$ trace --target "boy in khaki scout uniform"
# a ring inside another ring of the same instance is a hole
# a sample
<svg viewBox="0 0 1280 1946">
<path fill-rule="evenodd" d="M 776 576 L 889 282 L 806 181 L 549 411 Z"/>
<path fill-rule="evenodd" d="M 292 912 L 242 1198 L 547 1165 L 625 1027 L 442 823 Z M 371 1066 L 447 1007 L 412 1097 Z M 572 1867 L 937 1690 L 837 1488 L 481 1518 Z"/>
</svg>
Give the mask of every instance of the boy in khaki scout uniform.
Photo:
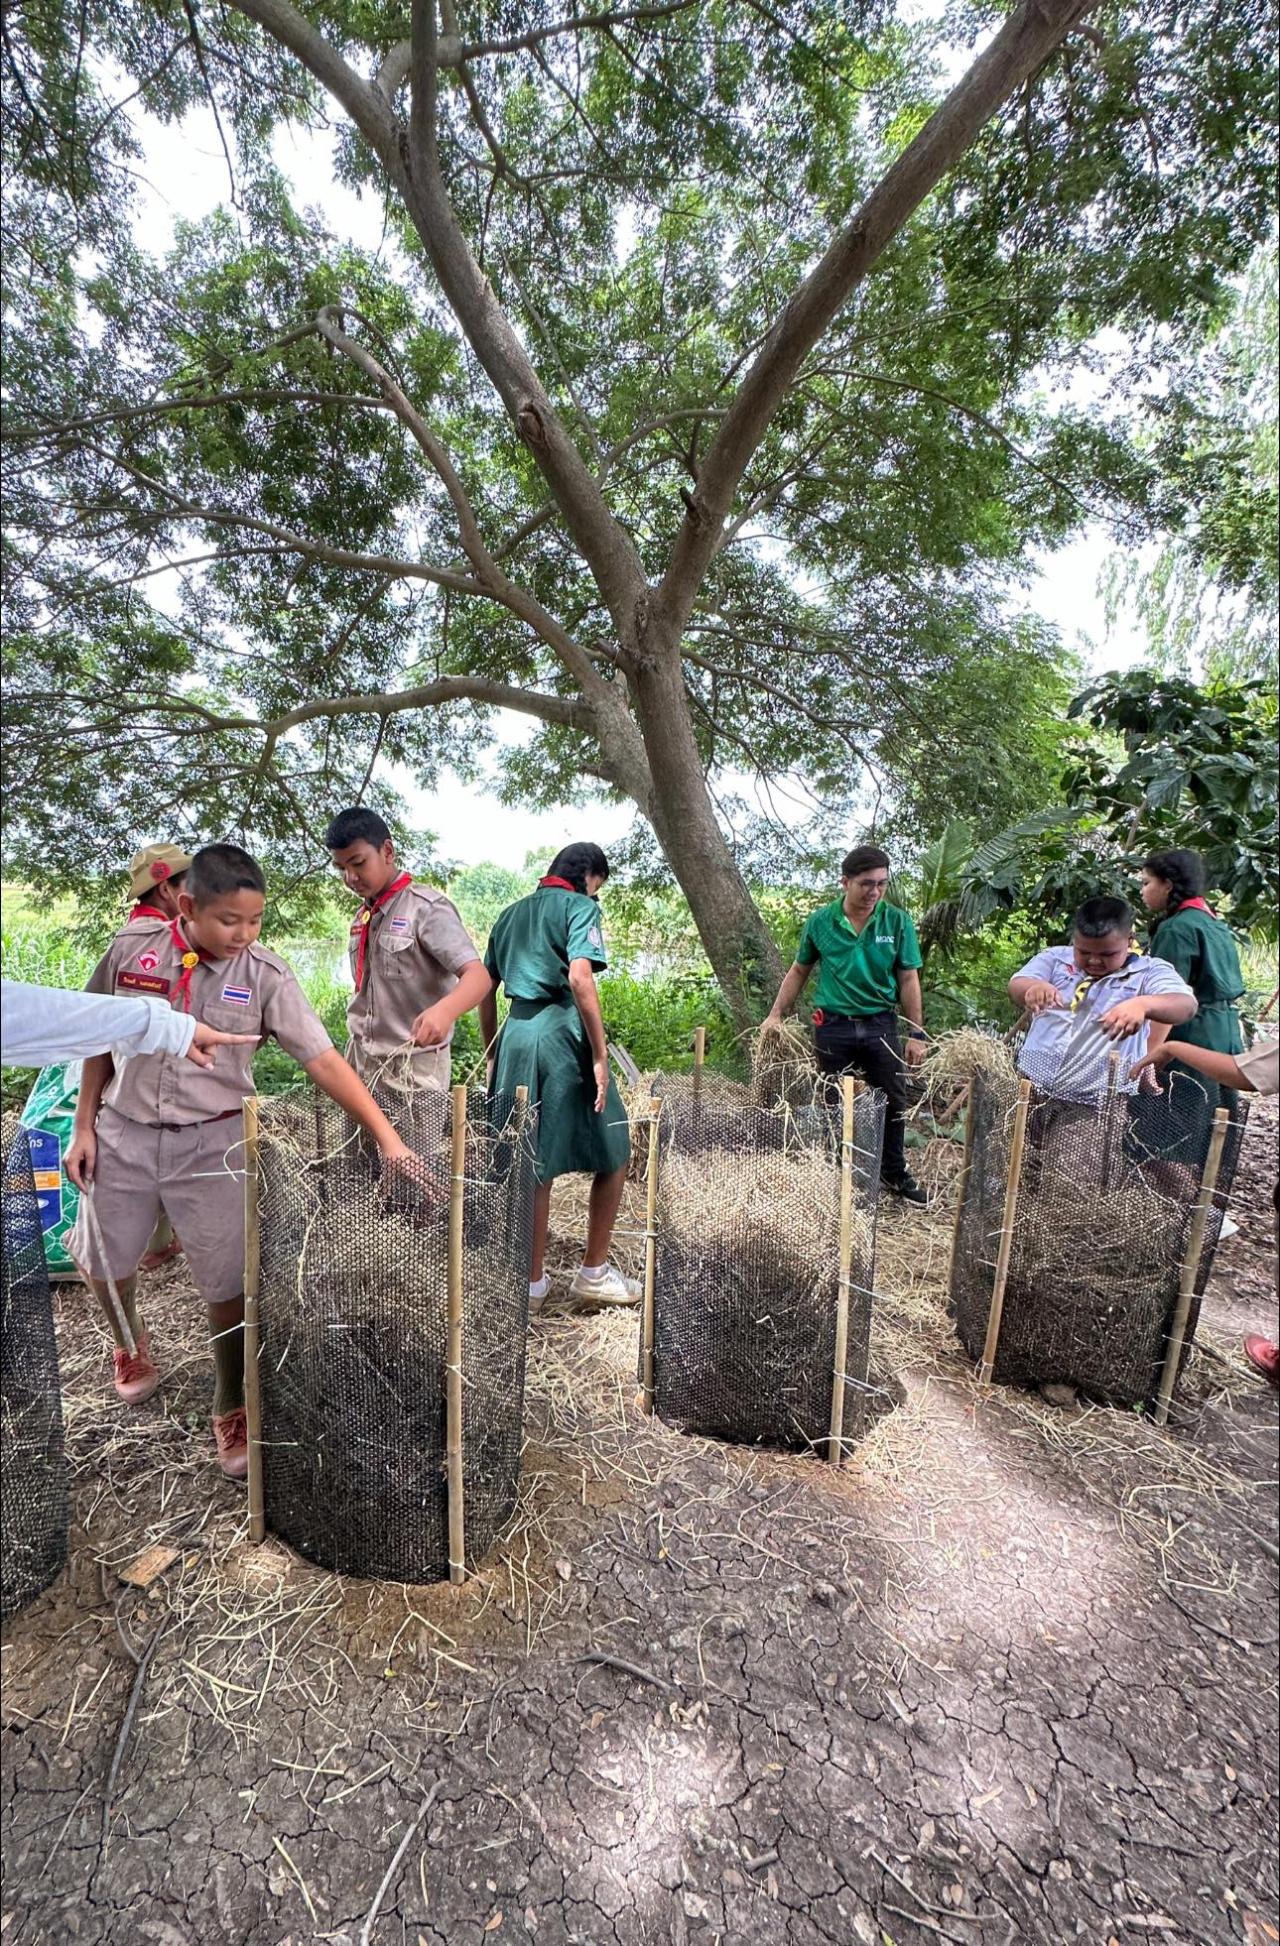
<svg viewBox="0 0 1280 1946">
<path fill-rule="evenodd" d="M 108 1274 L 115 1280 L 139 1347 L 135 1358 L 119 1346 L 115 1355 L 115 1390 L 130 1404 L 148 1398 L 160 1380 L 136 1307 L 134 1273 L 162 1204 L 178 1226 L 196 1286 L 207 1305 L 215 1369 L 213 1431 L 222 1471 L 243 1478 L 249 1464 L 243 1390 L 243 1176 L 241 1152 L 243 1100 L 254 1092 L 250 1066 L 257 1041 L 273 1036 L 322 1089 L 369 1132 L 385 1163 L 413 1168 L 413 1156 L 337 1051 L 286 963 L 258 943 L 266 885 L 257 863 L 238 846 L 218 844 L 197 852 L 179 900 L 180 918 L 133 923 L 119 934 L 87 982 L 90 992 L 161 997 L 213 1028 L 253 1036 L 251 1043 L 223 1048 L 210 1070 L 164 1054 L 132 1057 L 117 1068 L 109 1054 L 86 1059 L 66 1170 L 80 1188 L 90 1182 L 107 1262 L 99 1256 L 83 1204 L 70 1240 L 71 1254 L 103 1302 Z"/>
<path fill-rule="evenodd" d="M 488 993 L 491 982 L 453 904 L 442 892 L 414 882 L 410 873 L 399 870 L 389 828 L 375 812 L 358 806 L 335 816 L 324 839 L 345 884 L 362 902 L 349 935 L 349 958 L 354 990 L 348 1009 L 348 1059 L 367 1084 L 405 1094 L 423 1089 L 440 1090 L 443 1127 L 443 1097 L 450 1084 L 450 1042 L 456 1021 Z"/>
</svg>

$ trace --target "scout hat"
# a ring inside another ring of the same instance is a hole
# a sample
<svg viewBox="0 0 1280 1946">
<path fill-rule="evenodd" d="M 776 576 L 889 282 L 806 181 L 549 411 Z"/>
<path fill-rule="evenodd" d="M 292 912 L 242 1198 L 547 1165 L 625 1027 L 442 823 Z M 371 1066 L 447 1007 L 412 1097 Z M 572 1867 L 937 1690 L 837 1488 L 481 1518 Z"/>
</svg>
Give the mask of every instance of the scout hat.
<svg viewBox="0 0 1280 1946">
<path fill-rule="evenodd" d="M 186 872 L 193 863 L 193 858 L 176 845 L 160 843 L 146 846 L 135 853 L 129 865 L 129 891 L 131 899 L 138 900 L 157 885 L 172 877 Z"/>
</svg>

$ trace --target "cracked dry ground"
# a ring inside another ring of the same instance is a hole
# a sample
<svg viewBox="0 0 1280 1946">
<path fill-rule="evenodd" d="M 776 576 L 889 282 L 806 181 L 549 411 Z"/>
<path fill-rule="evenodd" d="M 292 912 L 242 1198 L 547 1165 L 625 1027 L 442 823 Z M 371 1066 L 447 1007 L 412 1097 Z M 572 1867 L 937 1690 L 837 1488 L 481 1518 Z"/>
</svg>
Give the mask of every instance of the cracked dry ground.
<svg viewBox="0 0 1280 1946">
<path fill-rule="evenodd" d="M 76 1291 L 58 1297 L 76 1522 L 69 1573 L 11 1626 L 4 1654 L 5 1946 L 48 1940 L 184 1946 L 186 1942 L 560 1942 L 919 1942 L 1276 1940 L 1276 1400 L 1239 1360 L 1239 1331 L 1275 1327 L 1269 1252 L 1276 1116 L 1256 1114 L 1235 1201 L 1243 1232 L 1223 1249 L 1173 1435 L 1123 1413 L 1065 1414 L 1013 1392 L 981 1395 L 947 1328 L 940 1291 L 954 1150 L 939 1142 L 926 1155 L 938 1213 L 886 1212 L 877 1345 L 905 1392 L 840 1475 L 815 1462 L 687 1440 L 633 1412 L 635 1319 L 552 1318 L 533 1327 L 525 1489 L 510 1535 L 461 1591 L 346 1583 L 244 1535 L 243 1500 L 206 1462 L 207 1362 L 181 1275 L 155 1281 L 149 1310 L 168 1373 L 158 1398 L 132 1415 L 110 1400 L 102 1335 Z M 157 1637 L 103 1822 L 109 1772 L 136 1675 L 128 1653 Z M 179 1551 L 143 1594 L 115 1572 L 153 1540 Z M 375 1893 L 408 1835 L 373 1922 Z"/>
</svg>

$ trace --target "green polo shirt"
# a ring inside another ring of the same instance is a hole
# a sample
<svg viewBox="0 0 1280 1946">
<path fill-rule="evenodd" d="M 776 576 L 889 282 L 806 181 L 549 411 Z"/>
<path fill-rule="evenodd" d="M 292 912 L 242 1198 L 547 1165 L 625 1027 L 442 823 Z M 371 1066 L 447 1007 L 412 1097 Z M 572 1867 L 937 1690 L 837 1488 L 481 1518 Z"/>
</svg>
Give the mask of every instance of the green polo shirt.
<svg viewBox="0 0 1280 1946">
<path fill-rule="evenodd" d="M 898 1008 L 897 972 L 923 966 L 914 923 L 908 913 L 882 900 L 877 903 L 860 933 L 856 933 L 845 915 L 842 899 L 837 899 L 808 918 L 796 954 L 799 965 L 818 965 L 819 973 L 813 1005 L 828 1012 L 861 1018 Z"/>
</svg>

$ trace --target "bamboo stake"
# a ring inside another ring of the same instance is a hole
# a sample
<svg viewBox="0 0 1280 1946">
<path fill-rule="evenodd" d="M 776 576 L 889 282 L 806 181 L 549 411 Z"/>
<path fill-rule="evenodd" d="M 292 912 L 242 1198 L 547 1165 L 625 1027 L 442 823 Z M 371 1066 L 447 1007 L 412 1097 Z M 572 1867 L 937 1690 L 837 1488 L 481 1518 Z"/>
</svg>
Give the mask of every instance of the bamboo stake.
<svg viewBox="0 0 1280 1946">
<path fill-rule="evenodd" d="M 1280 986 L 1277 986 L 1261 1010 L 1258 1016 L 1259 1022 L 1267 1020 L 1270 1016 L 1280 998 Z"/>
<path fill-rule="evenodd" d="M 451 1176 L 448 1235 L 448 1337 L 446 1379 L 446 1420 L 449 1559 L 450 1582 L 459 1585 L 465 1578 L 465 1537 L 463 1449 L 462 1335 L 463 1321 L 463 1241 L 467 1117 L 467 1091 L 464 1085 L 452 1089 Z"/>
<path fill-rule="evenodd" d="M 1014 1119 L 1001 1236 L 984 1348 L 977 1375 L 980 1384 L 990 1385 L 998 1346 L 1017 1208 L 1032 1083 L 1025 1079 L 1021 1082 Z"/>
<path fill-rule="evenodd" d="M 827 1458 L 830 1464 L 838 1466 L 843 1458 L 843 1426 L 847 1373 L 848 1333 L 853 1235 L 853 1174 L 855 1107 L 860 1084 L 852 1075 L 844 1075 L 841 1085 L 843 1112 L 839 1217 L 839 1272 L 831 1413 Z"/>
<path fill-rule="evenodd" d="M 125 1349 L 131 1357 L 137 1355 L 137 1343 L 115 1280 L 109 1270 L 104 1238 L 96 1210 L 92 1185 L 87 1185 L 80 1193 L 85 1208 L 92 1241 L 100 1263 L 107 1292 L 107 1304 Z"/>
<path fill-rule="evenodd" d="M 1113 1052 L 1109 1058 L 1105 1101 L 1102 1169 L 1102 1187 L 1109 1190 L 1111 1181 L 1116 1118 L 1116 1103 L 1118 1099 L 1122 1058 L 1118 1052 Z"/>
<path fill-rule="evenodd" d="M 699 1025 L 694 1032 L 693 1100 L 699 1103 L 702 1093 L 706 1046 L 706 1029 L 704 1025 Z"/>
<path fill-rule="evenodd" d="M 948 1269 L 947 1284 L 949 1290 L 954 1274 L 956 1256 L 969 1178 L 971 1172 L 974 1143 L 974 1082 L 971 1078 L 962 1092 L 966 1119 L 962 1164 L 958 1180 L 958 1192 L 952 1232 Z"/>
<path fill-rule="evenodd" d="M 244 1276 L 244 1387 L 248 1451 L 247 1501 L 250 1542 L 258 1544 L 266 1538 L 260 1371 L 260 1313 L 259 1309 L 261 1265 L 259 1192 L 260 1186 L 260 1105 L 256 1096 L 246 1099 L 243 1106 L 245 1271 Z"/>
<path fill-rule="evenodd" d="M 656 1221 L 659 1163 L 659 1132 L 660 1100 L 651 1098 L 649 1106 L 649 1147 L 646 1165 L 646 1218 L 641 1351 L 641 1407 L 646 1414 L 652 1415 L 654 1408 L 654 1364 L 656 1268 Z"/>
<path fill-rule="evenodd" d="M 1194 1296 L 1210 1209 L 1217 1183 L 1230 1116 L 1224 1107 L 1215 1112 L 1208 1150 L 1189 1231 L 1168 1347 L 1159 1385 L 1154 1415 L 1155 1424 L 1166 1425 L 1180 1364 L 1191 1306 Z"/>
</svg>

